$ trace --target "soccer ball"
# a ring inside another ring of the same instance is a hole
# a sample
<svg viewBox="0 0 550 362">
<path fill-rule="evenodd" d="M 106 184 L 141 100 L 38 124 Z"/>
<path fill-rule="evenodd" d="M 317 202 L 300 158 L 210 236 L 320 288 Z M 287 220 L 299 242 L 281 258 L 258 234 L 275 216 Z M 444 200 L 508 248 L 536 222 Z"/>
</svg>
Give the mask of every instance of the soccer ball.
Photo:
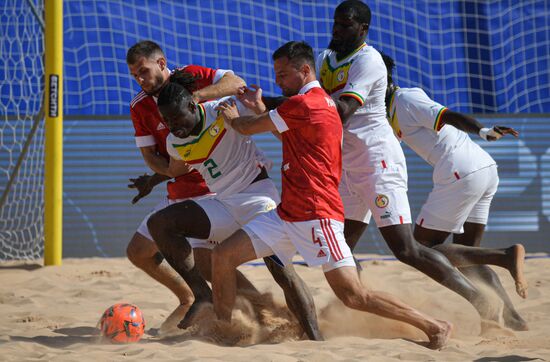
<svg viewBox="0 0 550 362">
<path fill-rule="evenodd" d="M 103 314 L 99 322 L 99 327 L 103 338 L 113 343 L 130 343 L 139 341 L 142 336 L 143 336 L 145 328 L 145 322 L 142 313 L 137 306 L 126 303 L 119 303 L 108 308 Z"/>
</svg>

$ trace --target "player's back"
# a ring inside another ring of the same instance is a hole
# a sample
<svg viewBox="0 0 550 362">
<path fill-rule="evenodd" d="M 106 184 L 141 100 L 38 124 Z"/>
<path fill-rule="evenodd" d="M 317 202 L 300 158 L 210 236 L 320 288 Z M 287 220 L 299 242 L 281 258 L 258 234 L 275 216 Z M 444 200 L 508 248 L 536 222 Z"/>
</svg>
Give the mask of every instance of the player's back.
<svg viewBox="0 0 550 362">
<path fill-rule="evenodd" d="M 440 183 L 451 182 L 457 179 L 455 173 L 463 177 L 472 172 L 495 163 L 491 156 L 478 145 L 464 132 L 450 125 L 444 125 L 441 119 L 447 108 L 429 98 L 421 88 L 398 88 L 393 95 L 389 108 L 389 120 L 397 137 L 401 139 L 423 159 L 434 167 L 434 181 Z"/>
<path fill-rule="evenodd" d="M 224 98 L 220 100 L 199 104 L 198 111 L 200 115 L 201 129 L 199 135 L 179 138 L 170 133 L 167 139 L 168 151 L 173 158 L 183 160 L 199 171 L 210 189 L 221 197 L 240 192 L 250 185 L 260 172 L 261 162 L 257 148 L 253 140 L 248 136 L 243 135 L 237 132 L 230 127 L 216 109 L 217 105 L 228 98 Z M 241 115 L 250 114 L 250 111 L 237 101 L 237 105 Z"/>
<path fill-rule="evenodd" d="M 318 86 L 312 88 L 304 94 L 293 96 L 277 109 L 278 113 L 288 126 L 288 130 L 282 132 L 283 151 L 282 172 L 282 201 L 279 207 L 279 214 L 282 219 L 289 221 L 304 221 L 316 218 L 331 218 L 337 220 L 343 220 L 343 207 L 338 191 L 342 166 L 342 124 L 333 100 Z"/>
</svg>

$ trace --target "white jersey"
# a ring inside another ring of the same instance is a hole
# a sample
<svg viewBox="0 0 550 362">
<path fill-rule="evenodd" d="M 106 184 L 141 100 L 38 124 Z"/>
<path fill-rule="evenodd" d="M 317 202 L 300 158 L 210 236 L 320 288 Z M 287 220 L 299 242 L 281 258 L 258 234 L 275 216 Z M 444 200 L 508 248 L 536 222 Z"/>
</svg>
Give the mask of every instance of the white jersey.
<svg viewBox="0 0 550 362">
<path fill-rule="evenodd" d="M 317 60 L 317 73 L 323 89 L 335 100 L 344 97 L 351 97 L 356 99 L 361 105 L 356 111 L 344 124 L 343 149 L 343 168 L 349 170 L 360 170 L 371 169 L 380 163 L 383 158 L 385 163 L 393 164 L 405 162 L 402 150 L 398 142 L 392 136 L 392 131 L 386 119 L 385 97 L 387 85 L 387 71 L 380 53 L 371 46 L 364 43 L 355 52 L 343 59 L 337 61 L 336 52 L 328 49 L 321 53 Z"/>
<path fill-rule="evenodd" d="M 492 157 L 478 145 L 470 139 L 466 133 L 452 126 L 442 124 L 441 118 L 447 108 L 429 98 L 421 88 L 398 88 L 394 93 L 390 102 L 388 115 L 390 123 L 396 136 L 401 139 L 422 158 L 434 168 L 433 181 L 437 184 L 444 184 L 452 182 L 480 169 L 496 164 Z"/>
<path fill-rule="evenodd" d="M 198 111 L 200 116 L 201 130 L 198 136 L 191 136 L 181 139 L 169 133 L 166 141 L 168 153 L 172 158 L 185 161 L 191 166 L 199 171 L 211 191 L 222 197 L 240 192 L 250 185 L 260 172 L 260 167 L 263 163 L 260 157 L 261 153 L 251 138 L 237 132 L 224 122 L 224 118 L 215 109 L 219 103 L 230 98 L 226 97 L 219 100 L 198 104 Z M 245 107 L 237 100 L 236 102 L 240 115 L 249 115 L 253 113 Z"/>
</svg>

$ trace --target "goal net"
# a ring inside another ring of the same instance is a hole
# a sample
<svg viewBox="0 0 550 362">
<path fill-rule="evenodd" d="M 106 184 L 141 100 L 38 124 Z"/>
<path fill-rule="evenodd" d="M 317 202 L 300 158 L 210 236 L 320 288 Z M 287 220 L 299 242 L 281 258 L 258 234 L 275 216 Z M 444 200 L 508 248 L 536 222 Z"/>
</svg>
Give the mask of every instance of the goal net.
<svg viewBox="0 0 550 362">
<path fill-rule="evenodd" d="M 289 40 L 306 40 L 318 53 L 329 44 L 333 13 L 340 0 L 185 0 L 120 1 L 116 0 L 65 0 L 64 5 L 64 103 L 67 146 L 65 196 L 67 220 L 85 220 L 80 225 L 73 221 L 64 238 L 74 244 L 74 249 L 84 250 L 79 243 L 108 246 L 126 242 L 135 229 L 138 216 L 128 222 L 128 197 L 119 185 L 137 169 L 143 173 L 143 162 L 131 142 L 132 131 L 130 122 L 119 118 L 129 115 L 129 102 L 140 89 L 129 74 L 125 60 L 126 50 L 139 40 L 152 39 L 164 47 L 170 67 L 192 64 L 233 70 L 249 83 L 259 84 L 267 95 L 281 94 L 275 83 L 271 53 Z M 420 1 L 365 0 L 373 12 L 367 42 L 396 59 L 396 80 L 403 87 L 421 87 L 437 101 L 455 110 L 467 113 L 550 113 L 550 2 L 543 0 L 504 1 Z M 43 121 L 39 123 L 33 138 L 33 123 L 40 112 L 43 83 L 43 32 L 39 19 L 43 12 L 43 0 L 2 0 L 0 4 L 0 191 L 3 197 L 0 207 L 0 259 L 29 258 L 40 256 L 42 252 L 43 164 Z M 280 160 L 280 146 L 269 138 L 261 138 L 261 146 L 277 165 Z M 81 144 L 93 144 L 94 155 L 85 155 Z M 431 184 L 429 170 L 424 169 L 426 180 L 422 190 L 427 192 Z M 416 164 L 409 162 L 409 175 L 416 175 L 418 171 Z M 414 215 L 418 206 L 414 191 L 411 202 Z M 121 164 L 104 171 L 103 166 L 114 162 Z M 271 176 L 277 181 L 279 177 L 276 166 Z M 107 198 L 106 184 L 113 185 Z M 86 131 L 76 137 L 79 126 Z M 98 147 L 105 145 L 105 150 L 102 154 Z"/>
<path fill-rule="evenodd" d="M 43 118 L 40 111 L 42 106 L 44 65 L 43 58 L 43 29 L 39 15 L 43 10 L 42 4 L 16 0 L 7 0 L 0 3 L 0 19 L 2 30 L 0 34 L 0 70 L 1 74 L 0 97 L 0 260 L 13 259 L 29 259 L 41 257 L 43 250 Z"/>
</svg>

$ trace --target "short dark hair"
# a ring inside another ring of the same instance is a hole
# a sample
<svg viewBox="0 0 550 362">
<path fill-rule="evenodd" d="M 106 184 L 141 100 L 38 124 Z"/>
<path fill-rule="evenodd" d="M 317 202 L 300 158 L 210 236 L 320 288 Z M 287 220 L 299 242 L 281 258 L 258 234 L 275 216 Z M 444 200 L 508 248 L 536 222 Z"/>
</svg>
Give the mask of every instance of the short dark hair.
<svg viewBox="0 0 550 362">
<path fill-rule="evenodd" d="M 390 56 L 385 53 L 381 51 L 380 52 L 381 55 L 387 70 L 388 78 L 392 78 L 393 74 L 393 70 L 395 69 L 395 62 Z"/>
<path fill-rule="evenodd" d="M 180 103 L 184 98 L 188 98 L 192 97 L 191 93 L 183 86 L 175 82 L 170 82 L 163 87 L 159 93 L 159 96 L 157 101 L 157 105 L 159 108 L 163 106 L 172 105 L 176 105 Z"/>
<path fill-rule="evenodd" d="M 126 59 L 127 64 L 133 64 L 137 61 L 139 57 L 143 57 L 148 58 L 155 54 L 161 54 L 164 58 L 164 53 L 161 47 L 156 43 L 150 40 L 144 40 L 135 44 L 128 49 Z"/>
<path fill-rule="evenodd" d="M 315 60 L 313 54 L 313 49 L 307 43 L 303 41 L 299 42 L 295 41 L 290 41 L 285 44 L 276 50 L 273 54 L 272 58 L 274 61 L 278 59 L 286 56 L 296 69 L 297 69 L 303 65 L 304 63 L 308 63 L 315 70 Z"/>
<path fill-rule="evenodd" d="M 359 0 L 346 0 L 341 3 L 336 7 L 335 12 L 347 13 L 350 14 L 353 19 L 360 23 L 365 23 L 370 26 L 371 18 L 371 11 L 368 5 Z"/>
</svg>

